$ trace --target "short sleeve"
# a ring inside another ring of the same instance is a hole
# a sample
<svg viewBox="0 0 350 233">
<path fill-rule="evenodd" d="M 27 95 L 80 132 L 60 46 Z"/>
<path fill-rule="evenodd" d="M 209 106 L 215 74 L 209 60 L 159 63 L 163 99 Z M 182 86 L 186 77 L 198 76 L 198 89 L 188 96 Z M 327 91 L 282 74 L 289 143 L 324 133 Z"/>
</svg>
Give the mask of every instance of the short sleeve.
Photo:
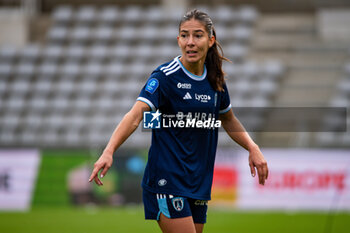
<svg viewBox="0 0 350 233">
<path fill-rule="evenodd" d="M 160 97 L 161 81 L 161 76 L 159 72 L 156 72 L 151 75 L 142 89 L 137 99 L 139 101 L 141 101 L 145 103 L 150 107 L 152 111 L 157 111 L 155 110 L 159 108 Z"/>
<path fill-rule="evenodd" d="M 232 107 L 230 102 L 230 98 L 228 90 L 226 84 L 224 84 L 224 92 L 221 92 L 220 104 L 220 108 L 219 113 L 222 114 L 223 114 L 229 111 Z"/>
</svg>

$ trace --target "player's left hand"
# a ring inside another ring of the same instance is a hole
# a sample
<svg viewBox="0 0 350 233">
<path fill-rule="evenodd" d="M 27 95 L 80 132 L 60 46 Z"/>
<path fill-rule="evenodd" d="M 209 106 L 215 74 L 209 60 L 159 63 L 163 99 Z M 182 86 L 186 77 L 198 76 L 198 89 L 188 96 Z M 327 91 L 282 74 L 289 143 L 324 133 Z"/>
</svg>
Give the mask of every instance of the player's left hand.
<svg viewBox="0 0 350 233">
<path fill-rule="evenodd" d="M 259 180 L 259 184 L 264 185 L 266 180 L 267 180 L 269 171 L 268 168 L 267 163 L 263 155 L 258 147 L 255 147 L 255 148 L 249 151 L 249 164 L 251 172 L 251 174 L 254 178 L 256 176 L 256 172 L 257 170 Z"/>
</svg>

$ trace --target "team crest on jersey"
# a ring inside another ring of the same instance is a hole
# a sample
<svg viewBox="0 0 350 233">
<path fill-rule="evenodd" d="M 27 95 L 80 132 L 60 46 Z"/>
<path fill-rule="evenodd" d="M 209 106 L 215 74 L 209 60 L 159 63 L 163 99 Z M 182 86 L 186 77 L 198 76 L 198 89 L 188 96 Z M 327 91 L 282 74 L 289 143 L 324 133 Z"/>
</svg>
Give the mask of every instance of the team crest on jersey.
<svg viewBox="0 0 350 233">
<path fill-rule="evenodd" d="M 159 81 L 157 79 L 153 78 L 149 80 L 146 86 L 145 90 L 152 94 L 153 94 L 158 87 L 159 85 Z"/>
<path fill-rule="evenodd" d="M 181 211 L 183 209 L 184 205 L 184 201 L 182 197 L 175 197 L 177 198 L 173 198 L 172 201 L 173 207 L 174 207 L 176 211 Z"/>
</svg>

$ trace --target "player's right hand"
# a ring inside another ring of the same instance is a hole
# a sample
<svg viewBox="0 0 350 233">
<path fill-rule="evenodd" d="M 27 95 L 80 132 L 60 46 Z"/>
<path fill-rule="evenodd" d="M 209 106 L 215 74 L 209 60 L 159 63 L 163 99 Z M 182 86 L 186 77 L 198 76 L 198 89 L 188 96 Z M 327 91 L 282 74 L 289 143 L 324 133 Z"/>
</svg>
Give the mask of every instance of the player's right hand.
<svg viewBox="0 0 350 233">
<path fill-rule="evenodd" d="M 100 174 L 100 178 L 103 178 L 106 174 L 108 170 L 112 165 L 113 161 L 113 154 L 112 154 L 105 152 L 104 152 L 95 163 L 94 166 L 94 168 L 89 179 L 89 183 L 90 182 L 93 180 L 94 180 L 96 184 L 100 186 L 103 185 L 102 181 L 99 179 L 98 174 L 101 169 L 102 171 Z"/>
</svg>

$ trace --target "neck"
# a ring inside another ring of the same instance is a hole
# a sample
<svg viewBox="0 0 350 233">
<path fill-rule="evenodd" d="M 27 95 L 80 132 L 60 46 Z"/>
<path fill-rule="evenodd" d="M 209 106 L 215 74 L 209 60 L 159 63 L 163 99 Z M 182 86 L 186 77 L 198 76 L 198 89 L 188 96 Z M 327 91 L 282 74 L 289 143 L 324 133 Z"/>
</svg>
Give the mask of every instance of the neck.
<svg viewBox="0 0 350 233">
<path fill-rule="evenodd" d="M 192 63 L 187 63 L 182 57 L 179 59 L 185 68 L 190 72 L 195 75 L 200 76 L 203 74 L 204 70 L 204 60 L 199 60 L 198 62 Z"/>
</svg>

